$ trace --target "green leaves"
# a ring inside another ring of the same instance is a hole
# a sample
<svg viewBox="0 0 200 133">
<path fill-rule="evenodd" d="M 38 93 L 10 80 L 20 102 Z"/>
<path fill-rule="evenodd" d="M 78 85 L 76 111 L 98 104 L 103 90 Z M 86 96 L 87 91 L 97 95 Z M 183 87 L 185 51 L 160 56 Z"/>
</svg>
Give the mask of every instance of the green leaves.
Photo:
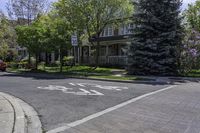
<svg viewBox="0 0 200 133">
<path fill-rule="evenodd" d="M 16 32 L 18 37 L 17 36 L 17 41 L 20 46 L 26 47 L 29 51 L 29 52 L 33 54 L 38 53 L 43 50 L 43 49 L 40 39 L 41 41 L 41 35 L 40 37 L 39 31 L 36 27 L 32 26 L 19 26 L 16 28 Z"/>
<path fill-rule="evenodd" d="M 17 36 L 18 34 L 18 39 L 17 39 L 19 44 L 24 47 L 27 47 L 31 53 L 49 51 L 53 51 L 56 49 L 54 48 L 59 49 L 61 44 L 63 47 L 67 47 L 67 44 L 69 44 L 69 40 L 71 31 L 68 22 L 63 19 L 59 17 L 55 17 L 55 14 L 52 13 L 52 14 L 42 16 L 37 20 L 29 26 L 19 26 L 16 28 Z"/>
<path fill-rule="evenodd" d="M 114 25 L 121 23 L 120 18 L 124 21 L 132 15 L 133 7 L 131 0 L 59 0 L 54 6 L 60 16 L 64 18 L 69 22 L 72 27 L 73 30 L 79 35 L 79 39 L 81 39 L 85 37 L 89 37 L 86 39 L 92 43 L 88 43 L 94 46 L 96 46 L 94 42 L 90 41 L 92 38 L 96 38 L 97 42 L 96 49 L 95 55 L 96 53 L 96 60 L 95 64 L 98 65 L 99 48 L 100 42 L 101 41 L 98 41 L 100 37 L 100 35 L 107 26 Z"/>
<path fill-rule="evenodd" d="M 169 0 L 163 0 L 158 2 L 158 0 L 136 0 L 136 12 L 133 16 L 134 26 L 133 31 L 132 42 L 129 48 L 128 54 L 129 60 L 128 59 L 129 71 L 130 74 L 148 75 L 148 74 L 153 75 L 173 75 L 177 74 L 180 67 L 179 61 L 180 57 L 180 48 L 182 44 L 182 29 L 181 21 L 179 13 L 180 11 L 181 1 Z"/>
<path fill-rule="evenodd" d="M 6 60 L 5 59 L 8 53 L 9 47 L 7 43 L 6 44 L 4 40 L 2 43 L 1 41 L 0 48 L 0 59 Z"/>
<path fill-rule="evenodd" d="M 198 31 L 200 31 L 200 0 L 198 0 L 194 3 L 196 4 L 190 4 L 188 9 L 185 11 L 185 15 L 188 23 L 190 27 Z"/>
<path fill-rule="evenodd" d="M 1 58 L 5 59 L 8 54 L 9 48 L 9 46 L 15 42 L 13 40 L 14 32 L 9 24 L 8 20 L 7 19 L 4 15 L 4 14 L 0 12 L 0 58 Z"/>
<path fill-rule="evenodd" d="M 119 19 L 123 19 L 131 16 L 133 10 L 133 6 L 130 0 L 59 0 L 54 6 L 57 11 L 58 9 L 58 13 L 62 16 L 69 20 L 69 21 L 73 26 L 76 30 L 80 30 L 83 32 L 85 29 L 90 38 L 93 35 L 101 34 L 100 33 L 107 25 L 111 24 L 120 23 Z"/>
</svg>

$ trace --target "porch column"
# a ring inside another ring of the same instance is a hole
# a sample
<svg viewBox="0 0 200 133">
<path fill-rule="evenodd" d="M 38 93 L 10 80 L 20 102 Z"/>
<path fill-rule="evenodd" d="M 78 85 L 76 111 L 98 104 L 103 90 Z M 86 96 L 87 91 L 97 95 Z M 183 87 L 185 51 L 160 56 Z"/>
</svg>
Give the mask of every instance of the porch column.
<svg viewBox="0 0 200 133">
<path fill-rule="evenodd" d="M 80 57 L 81 53 L 80 55 L 81 48 L 82 47 L 78 46 L 78 56 L 77 54 L 78 58 L 78 64 L 80 64 Z"/>
<path fill-rule="evenodd" d="M 89 46 L 89 52 L 88 50 L 89 54 L 89 58 L 91 55 L 91 46 Z"/>
<path fill-rule="evenodd" d="M 106 45 L 106 56 L 109 56 L 109 47 L 110 46 Z"/>
<path fill-rule="evenodd" d="M 53 51 L 51 54 L 51 63 L 54 63 L 55 61 L 55 53 Z"/>
<path fill-rule="evenodd" d="M 110 46 L 106 45 L 106 63 L 109 64 L 109 56 L 108 58 L 109 54 L 109 47 Z"/>
<path fill-rule="evenodd" d="M 60 61 L 61 55 L 60 56 L 61 50 L 59 48 L 59 51 L 58 54 L 59 52 L 58 61 Z"/>
</svg>

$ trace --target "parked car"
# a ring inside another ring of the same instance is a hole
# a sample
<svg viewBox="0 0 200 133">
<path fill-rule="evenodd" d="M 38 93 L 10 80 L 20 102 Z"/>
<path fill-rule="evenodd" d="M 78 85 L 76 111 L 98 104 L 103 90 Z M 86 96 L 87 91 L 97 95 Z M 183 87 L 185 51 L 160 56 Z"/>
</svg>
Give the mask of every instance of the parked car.
<svg viewBox="0 0 200 133">
<path fill-rule="evenodd" d="M 1 60 L 0 61 L 0 70 L 2 71 L 6 71 L 6 67 L 7 67 L 6 63 Z"/>
</svg>

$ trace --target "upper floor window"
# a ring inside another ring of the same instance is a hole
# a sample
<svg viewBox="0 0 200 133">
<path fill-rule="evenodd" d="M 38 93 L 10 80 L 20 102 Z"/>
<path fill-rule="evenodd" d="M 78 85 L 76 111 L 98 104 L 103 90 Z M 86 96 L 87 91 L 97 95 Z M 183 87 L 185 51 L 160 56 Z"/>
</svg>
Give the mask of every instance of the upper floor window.
<svg viewBox="0 0 200 133">
<path fill-rule="evenodd" d="M 114 32 L 114 30 L 112 26 L 110 26 L 106 27 L 103 31 L 102 30 L 101 37 L 106 37 L 113 36 Z"/>
<path fill-rule="evenodd" d="M 122 24 L 120 27 L 119 31 L 119 35 L 125 35 L 132 34 L 133 24 Z"/>
</svg>

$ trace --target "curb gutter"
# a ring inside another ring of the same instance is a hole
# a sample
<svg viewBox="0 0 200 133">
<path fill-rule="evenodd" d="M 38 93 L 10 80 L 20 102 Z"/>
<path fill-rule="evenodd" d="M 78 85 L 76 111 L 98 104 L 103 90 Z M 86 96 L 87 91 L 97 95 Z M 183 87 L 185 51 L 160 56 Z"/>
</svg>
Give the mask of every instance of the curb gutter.
<svg viewBox="0 0 200 133">
<path fill-rule="evenodd" d="M 111 82 L 130 83 L 147 84 L 174 84 L 172 83 L 177 82 L 194 81 L 200 81 L 200 78 L 183 77 L 165 77 L 149 76 L 136 76 L 139 78 L 143 78 L 140 80 L 122 80 L 112 79 L 98 78 L 94 78 L 79 76 L 71 76 L 56 74 L 52 74 L 36 73 L 16 73 L 10 72 L 10 74 L 15 74 L 28 77 L 33 76 L 33 77 L 48 78 L 54 78 L 58 79 L 69 78 L 79 79 L 92 80 L 106 81 Z"/>
<path fill-rule="evenodd" d="M 138 83 L 145 84 L 143 83 L 151 84 L 155 83 L 164 84 L 170 84 L 170 82 L 168 81 L 157 81 L 156 79 L 152 78 L 145 78 L 144 80 L 140 79 L 142 80 L 118 80 L 112 79 L 96 78 L 92 78 L 79 76 L 75 76 L 59 75 L 49 74 L 33 73 L 9 73 L 12 74 L 17 74 L 23 76 L 29 77 L 30 76 L 44 78 L 54 78 L 58 79 L 69 78 L 79 79 L 92 80 L 104 81 L 111 82 L 129 83 Z"/>
</svg>

